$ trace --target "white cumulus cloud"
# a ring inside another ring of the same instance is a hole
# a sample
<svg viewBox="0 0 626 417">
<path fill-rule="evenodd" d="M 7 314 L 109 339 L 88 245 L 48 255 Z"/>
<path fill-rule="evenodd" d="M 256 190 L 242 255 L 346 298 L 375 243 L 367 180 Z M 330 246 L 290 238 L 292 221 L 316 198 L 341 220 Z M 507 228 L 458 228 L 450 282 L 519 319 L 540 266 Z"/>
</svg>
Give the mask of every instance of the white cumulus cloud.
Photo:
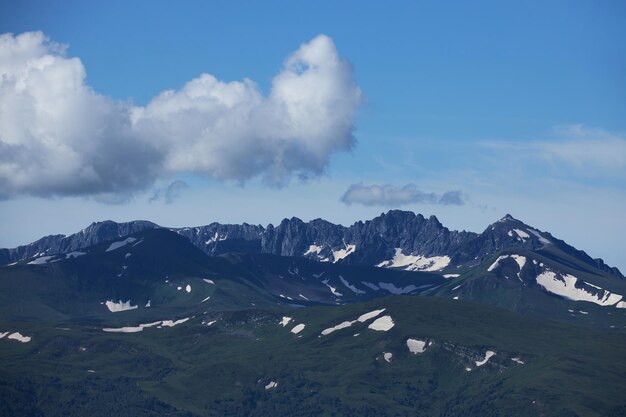
<svg viewBox="0 0 626 417">
<path fill-rule="evenodd" d="M 0 198 L 11 198 L 18 195 L 52 196 L 75 195 L 118 196 L 147 188 L 158 178 L 181 172 L 190 172 L 223 180 L 244 181 L 260 175 L 269 185 L 284 185 L 293 177 L 317 176 L 324 171 L 333 153 L 348 150 L 356 143 L 353 134 L 356 112 L 363 100 L 362 93 L 354 81 L 351 64 L 340 58 L 331 38 L 321 35 L 304 44 L 286 59 L 282 69 L 273 79 L 270 92 L 265 96 L 252 80 L 224 82 L 209 74 L 203 74 L 185 84 L 181 89 L 161 92 L 144 107 L 116 101 L 95 92 L 86 82 L 86 71 L 80 59 L 67 57 L 65 46 L 49 41 L 41 32 L 29 32 L 18 35 L 0 34 Z"/>
<path fill-rule="evenodd" d="M 347 204 L 359 204 L 367 206 L 378 206 L 395 207 L 410 204 L 422 203 L 427 204 L 452 205 L 461 205 L 465 204 L 463 195 L 461 191 L 448 191 L 441 194 L 430 192 L 424 192 L 418 189 L 415 184 L 408 184 L 401 187 L 397 187 L 389 184 L 381 185 L 372 185 L 354 184 L 349 186 L 345 193 L 341 196 L 341 201 Z"/>
</svg>

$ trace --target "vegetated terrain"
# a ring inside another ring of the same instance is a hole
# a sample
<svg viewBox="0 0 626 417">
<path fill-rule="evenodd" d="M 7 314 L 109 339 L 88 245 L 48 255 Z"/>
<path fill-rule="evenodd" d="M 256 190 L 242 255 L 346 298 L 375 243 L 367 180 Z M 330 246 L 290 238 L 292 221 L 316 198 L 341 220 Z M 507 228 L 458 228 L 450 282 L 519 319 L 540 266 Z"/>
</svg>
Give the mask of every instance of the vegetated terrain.
<svg viewBox="0 0 626 417">
<path fill-rule="evenodd" d="M 310 416 L 626 416 L 626 309 L 598 304 L 625 292 L 624 281 L 556 247 L 498 251 L 477 266 L 448 279 L 435 272 L 413 272 L 254 253 L 226 254 L 211 257 L 183 237 L 164 229 L 154 229 L 104 242 L 68 254 L 31 258 L 0 268 L 0 416 Z M 566 290 L 593 301 L 577 301 L 560 297 L 538 284 L 537 277 L 550 272 L 555 279 L 577 275 Z"/>
<path fill-rule="evenodd" d="M 581 415 L 623 415 L 626 368 L 626 335 L 618 332 L 602 331 L 526 318 L 501 310 L 467 302 L 415 296 L 394 296 L 345 306 L 198 313 L 187 321 L 172 327 L 150 327 L 136 333 L 111 333 L 101 330 L 106 326 L 138 325 L 147 319 L 140 311 L 119 312 L 114 323 L 102 319 L 20 323 L 20 333 L 35 335 L 30 343 L 1 340 L 0 414 L 5 415 L 117 415 L 121 416 L 162 415 L 425 415 L 457 416 L 462 415 Z M 395 326 L 386 331 L 368 329 L 376 318 L 322 335 L 322 331 L 383 307 L 378 317 L 390 316 Z M 407 345 L 408 338 L 426 342 L 424 353 L 411 353 Z M 0 323 L 0 328 L 15 329 L 16 323 Z M 298 324 L 306 325 L 299 334 L 290 332 Z M 487 351 L 496 352 L 482 367 Z M 280 324 L 284 316 L 292 318 L 285 327 Z M 384 357 L 384 352 L 393 354 L 389 362 Z M 277 387 L 265 389 L 273 381 Z"/>
</svg>

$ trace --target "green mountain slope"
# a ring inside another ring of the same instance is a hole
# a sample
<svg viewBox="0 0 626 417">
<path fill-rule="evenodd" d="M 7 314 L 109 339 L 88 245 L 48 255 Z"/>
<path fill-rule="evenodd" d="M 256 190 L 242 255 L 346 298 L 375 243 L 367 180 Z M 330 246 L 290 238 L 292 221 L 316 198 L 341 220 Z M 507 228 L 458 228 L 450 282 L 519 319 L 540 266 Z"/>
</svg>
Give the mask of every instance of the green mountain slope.
<svg viewBox="0 0 626 417">
<path fill-rule="evenodd" d="M 287 304 L 299 305 L 340 304 L 387 295 L 392 291 L 403 293 L 417 293 L 441 284 L 445 280 L 437 274 L 387 270 L 379 268 L 321 263 L 301 258 L 291 258 L 269 255 L 226 254 L 218 257 L 209 257 L 185 238 L 165 229 L 152 229 L 113 241 L 102 243 L 68 255 L 46 256 L 23 261 L 15 265 L 0 267 L 0 317 L 37 320 L 106 316 L 111 314 L 107 302 L 114 308 L 136 307 L 147 318 L 154 307 L 169 308 L 175 315 L 197 310 L 227 310 Z"/>
<path fill-rule="evenodd" d="M 188 416 L 215 415 L 319 415 L 530 416 L 600 416 L 623 412 L 626 403 L 622 395 L 626 382 L 626 336 L 621 333 L 589 329 L 520 317 L 506 311 L 467 302 L 415 296 L 394 296 L 343 306 L 201 313 L 173 327 L 151 327 L 136 333 L 110 333 L 93 324 L 64 323 L 53 327 L 36 323 L 23 324 L 22 333 L 33 336 L 28 343 L 0 339 L 0 354 L 3 359 L 0 382 L 0 411 L 5 415 L 20 413 L 28 415 L 184 415 Z M 378 315 L 323 336 L 324 330 L 384 308 Z M 388 315 L 395 324 L 387 331 L 374 330 L 368 327 Z M 426 342 L 424 353 L 411 353 L 407 344 L 408 338 Z M 290 332 L 299 323 L 305 327 L 297 334 Z M 284 316 L 292 318 L 285 327 L 280 324 Z M 487 351 L 496 353 L 485 362 Z M 392 353 L 388 362 L 385 353 Z"/>
<path fill-rule="evenodd" d="M 440 297 L 467 300 L 497 306 L 519 313 L 548 319 L 620 330 L 626 329 L 626 282 L 578 260 L 554 246 L 547 246 L 541 250 L 533 251 L 525 250 L 501 251 L 482 264 L 430 291 L 426 294 Z"/>
</svg>

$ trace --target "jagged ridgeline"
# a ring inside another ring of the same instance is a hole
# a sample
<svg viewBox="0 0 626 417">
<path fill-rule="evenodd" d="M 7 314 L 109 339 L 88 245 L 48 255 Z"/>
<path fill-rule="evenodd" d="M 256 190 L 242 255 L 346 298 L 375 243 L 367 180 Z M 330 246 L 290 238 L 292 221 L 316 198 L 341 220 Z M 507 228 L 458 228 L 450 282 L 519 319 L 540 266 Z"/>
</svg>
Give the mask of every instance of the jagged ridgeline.
<svg viewBox="0 0 626 417">
<path fill-rule="evenodd" d="M 459 269 L 475 267 L 499 251 L 508 249 L 539 250 L 553 246 L 591 266 L 618 277 L 624 277 L 617 268 L 606 265 L 602 259 L 595 259 L 547 233 L 527 225 L 509 215 L 492 224 L 481 234 L 463 231 L 451 231 L 442 225 L 434 215 L 427 219 L 420 214 L 405 211 L 393 210 L 373 219 L 346 227 L 318 219 L 306 223 L 297 218 L 284 219 L 277 227 L 245 224 L 237 225 L 214 223 L 204 226 L 169 229 L 185 237 L 196 246 L 209 255 L 218 255 L 231 252 L 246 253 L 262 253 L 293 257 L 304 257 L 322 262 L 327 262 L 389 267 L 410 270 L 435 271 L 449 270 L 455 272 Z M 162 227 L 147 221 L 135 221 L 124 223 L 105 221 L 92 224 L 74 235 L 50 235 L 30 244 L 11 249 L 0 249 L 0 264 L 7 264 L 29 258 L 70 252 L 145 230 Z"/>
</svg>

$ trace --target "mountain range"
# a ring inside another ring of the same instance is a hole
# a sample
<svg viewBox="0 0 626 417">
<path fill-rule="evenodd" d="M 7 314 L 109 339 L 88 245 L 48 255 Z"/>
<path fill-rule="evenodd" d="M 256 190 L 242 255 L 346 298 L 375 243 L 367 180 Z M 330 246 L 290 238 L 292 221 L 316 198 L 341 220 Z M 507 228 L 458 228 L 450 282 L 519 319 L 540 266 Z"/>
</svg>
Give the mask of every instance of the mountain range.
<svg viewBox="0 0 626 417">
<path fill-rule="evenodd" d="M 548 233 L 529 226 L 508 214 L 488 227 L 480 234 L 463 231 L 451 231 L 442 225 L 434 215 L 427 219 L 420 214 L 397 210 L 392 210 L 366 222 L 360 221 L 349 227 L 334 224 L 321 219 L 316 219 L 306 223 L 297 218 L 284 219 L 277 227 L 245 224 L 237 225 L 214 223 L 205 226 L 170 229 L 182 236 L 209 255 L 218 255 L 231 252 L 248 253 L 264 253 L 292 257 L 303 257 L 323 262 L 340 262 L 349 264 L 394 267 L 410 270 L 435 271 L 464 271 L 480 264 L 486 259 L 501 250 L 540 250 L 553 247 L 580 260 L 590 266 L 620 278 L 625 278 L 617 268 L 606 265 L 602 259 L 594 259 Z M 48 235 L 30 244 L 10 249 L 0 249 L 0 264 L 6 264 L 33 257 L 66 253 L 137 232 L 162 227 L 147 221 L 133 221 L 125 223 L 102 221 L 91 225 L 77 233 L 70 235 Z"/>
<path fill-rule="evenodd" d="M 0 415 L 187 416 L 263 415 L 446 416 L 497 415 L 616 416 L 626 413 L 622 392 L 626 387 L 626 281 L 619 270 L 507 214 L 480 233 L 449 231 L 434 217 L 395 210 L 345 228 L 319 219 L 306 223 L 296 218 L 283 220 L 278 226 L 208 224 L 200 227 L 166 228 L 147 221 L 94 223 L 76 234 L 47 236 L 22 247 L 0 250 L 0 378 Z"/>
</svg>

